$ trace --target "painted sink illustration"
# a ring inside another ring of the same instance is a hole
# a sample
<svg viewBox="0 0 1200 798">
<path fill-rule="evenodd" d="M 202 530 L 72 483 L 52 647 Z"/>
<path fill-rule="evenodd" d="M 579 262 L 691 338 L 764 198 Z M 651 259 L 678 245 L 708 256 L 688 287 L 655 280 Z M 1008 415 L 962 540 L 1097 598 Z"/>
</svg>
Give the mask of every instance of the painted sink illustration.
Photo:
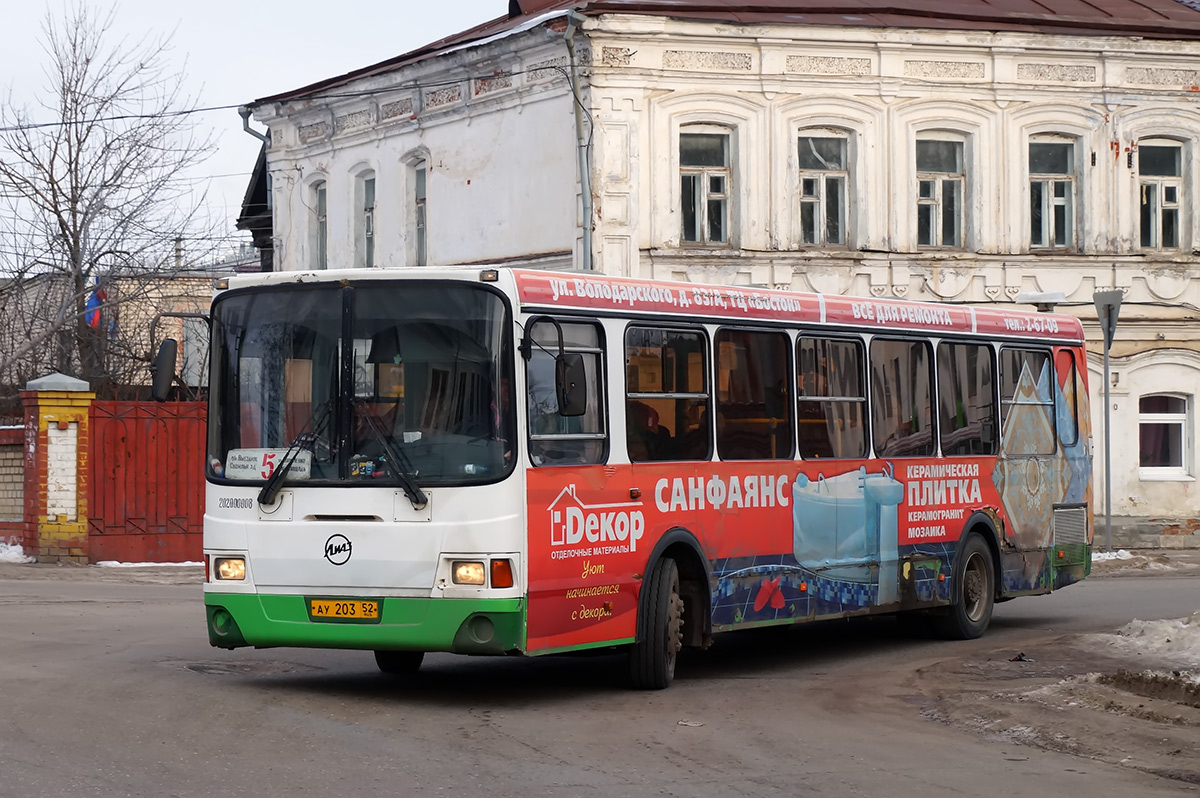
<svg viewBox="0 0 1200 798">
<path fill-rule="evenodd" d="M 859 583 L 878 582 L 877 603 L 886 604 L 898 600 L 895 565 L 897 558 L 898 526 L 898 507 L 904 499 L 904 485 L 893 477 L 889 463 L 888 471 L 869 475 L 865 468 L 828 478 L 821 474 L 813 481 L 803 474 L 797 475 L 793 487 L 794 554 L 801 567 L 825 579 Z"/>
</svg>

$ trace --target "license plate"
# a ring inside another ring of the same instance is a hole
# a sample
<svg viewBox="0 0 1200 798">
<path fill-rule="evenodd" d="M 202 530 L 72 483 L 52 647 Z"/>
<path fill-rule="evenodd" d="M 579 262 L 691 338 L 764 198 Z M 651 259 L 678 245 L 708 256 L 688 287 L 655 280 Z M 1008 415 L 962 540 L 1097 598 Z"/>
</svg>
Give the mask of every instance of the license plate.
<svg viewBox="0 0 1200 798">
<path fill-rule="evenodd" d="M 380 622 L 380 604 L 378 600 L 347 599 L 309 599 L 308 604 L 310 619 L 317 622 L 343 622 L 376 623 Z"/>
</svg>

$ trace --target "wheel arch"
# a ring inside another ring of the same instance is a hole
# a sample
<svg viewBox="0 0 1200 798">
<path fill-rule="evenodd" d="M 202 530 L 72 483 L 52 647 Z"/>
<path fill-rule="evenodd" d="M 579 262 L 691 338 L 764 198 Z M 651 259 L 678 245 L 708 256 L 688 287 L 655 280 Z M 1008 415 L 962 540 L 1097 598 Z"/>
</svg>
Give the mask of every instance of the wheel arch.
<svg viewBox="0 0 1200 798">
<path fill-rule="evenodd" d="M 993 583 L 993 593 L 995 598 L 1000 599 L 1003 590 L 1002 567 L 1000 555 L 1000 535 L 995 522 L 991 515 L 983 511 L 975 511 L 964 524 L 956 548 L 951 573 L 958 573 L 958 568 L 966 539 L 972 534 L 979 534 L 983 539 L 989 550 L 992 557 Z M 959 600 L 955 595 L 954 604 Z"/>
<path fill-rule="evenodd" d="M 681 595 L 684 601 L 684 645 L 690 647 L 706 647 L 712 640 L 712 570 L 710 561 L 703 554 L 703 549 L 698 540 L 689 530 L 677 526 L 664 534 L 658 541 L 648 556 L 642 580 L 651 574 L 659 561 L 665 557 L 675 560 L 679 572 Z M 638 612 L 639 616 L 646 611 L 647 592 L 639 589 Z"/>
</svg>

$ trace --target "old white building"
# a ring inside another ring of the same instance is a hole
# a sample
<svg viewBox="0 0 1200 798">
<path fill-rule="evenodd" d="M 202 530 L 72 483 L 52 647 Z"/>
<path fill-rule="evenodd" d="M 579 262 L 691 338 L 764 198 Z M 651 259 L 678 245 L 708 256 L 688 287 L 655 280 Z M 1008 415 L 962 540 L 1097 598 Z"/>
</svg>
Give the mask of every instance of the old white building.
<svg viewBox="0 0 1200 798">
<path fill-rule="evenodd" d="M 784 0 L 752 7 L 653 0 L 512 0 L 508 16 L 386 62 L 254 103 L 254 117 L 269 128 L 267 152 L 276 269 L 385 267 L 486 262 L 854 294 L 977 303 L 1010 303 L 1024 291 L 1062 291 L 1066 310 L 1091 320 L 1093 395 L 1101 396 L 1100 341 L 1091 295 L 1114 286 L 1125 292 L 1112 377 L 1113 514 L 1157 528 L 1161 518 L 1187 527 L 1198 506 L 1195 418 L 1200 382 L 1200 216 L 1193 207 L 1200 190 L 1200 13 L 1186 0 L 1114 0 L 1055 15 L 1031 0 L 1025 13 L 970 0 L 913 2 L 903 15 L 864 1 L 861 14 Z M 1099 459 L 1102 402 L 1094 398 Z"/>
</svg>

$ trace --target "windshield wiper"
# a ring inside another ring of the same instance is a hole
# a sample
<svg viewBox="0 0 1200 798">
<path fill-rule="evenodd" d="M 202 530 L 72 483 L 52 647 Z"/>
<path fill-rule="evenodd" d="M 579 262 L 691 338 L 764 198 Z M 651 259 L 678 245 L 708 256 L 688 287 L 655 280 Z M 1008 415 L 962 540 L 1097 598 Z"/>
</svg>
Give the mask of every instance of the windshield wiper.
<svg viewBox="0 0 1200 798">
<path fill-rule="evenodd" d="M 269 505 L 273 504 L 279 491 L 282 487 L 290 468 L 299 454 L 303 444 L 310 441 L 316 436 L 320 435 L 329 417 L 333 402 L 332 398 L 325 402 L 318 408 L 318 412 L 310 416 L 305 426 L 293 440 L 285 452 L 281 461 L 264 484 L 258 495 L 258 501 L 260 505 Z M 322 417 L 318 423 L 313 423 L 318 414 Z M 311 433 L 307 430 L 311 426 Z"/>
<path fill-rule="evenodd" d="M 392 436 L 386 433 L 377 417 L 372 413 L 364 409 L 360 409 L 361 414 L 366 417 L 368 424 L 375 433 L 389 458 L 389 462 L 394 463 L 394 469 L 406 496 L 415 510 L 421 510 L 428 504 L 428 498 L 414 479 L 415 472 L 409 459 L 401 450 L 395 447 Z"/>
</svg>

